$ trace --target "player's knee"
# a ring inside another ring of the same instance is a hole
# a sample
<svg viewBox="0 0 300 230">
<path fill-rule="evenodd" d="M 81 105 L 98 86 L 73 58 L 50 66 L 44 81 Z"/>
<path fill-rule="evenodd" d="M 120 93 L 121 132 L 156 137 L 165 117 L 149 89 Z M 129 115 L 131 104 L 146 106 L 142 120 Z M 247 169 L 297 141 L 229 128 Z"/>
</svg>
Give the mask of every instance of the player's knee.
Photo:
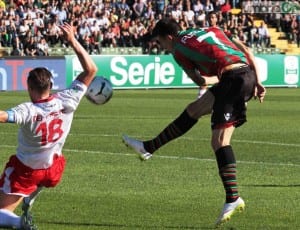
<svg viewBox="0 0 300 230">
<path fill-rule="evenodd" d="M 212 138 L 211 142 L 211 146 L 214 152 L 216 152 L 219 148 L 223 147 L 222 146 L 219 141 Z"/>
<path fill-rule="evenodd" d="M 221 148 L 225 146 L 231 145 L 230 144 L 230 138 L 226 137 L 228 136 L 220 135 L 214 135 L 214 133 L 213 133 L 211 141 L 211 145 L 213 150 L 216 151 Z"/>
</svg>

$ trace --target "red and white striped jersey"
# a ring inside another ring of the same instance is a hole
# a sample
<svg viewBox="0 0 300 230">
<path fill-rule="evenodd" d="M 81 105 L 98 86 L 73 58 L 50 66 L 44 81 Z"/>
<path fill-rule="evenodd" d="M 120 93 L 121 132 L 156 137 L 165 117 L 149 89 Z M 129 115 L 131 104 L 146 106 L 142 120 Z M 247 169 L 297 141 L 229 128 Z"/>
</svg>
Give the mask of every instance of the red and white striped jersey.
<svg viewBox="0 0 300 230">
<path fill-rule="evenodd" d="M 51 95 L 48 99 L 34 102 L 28 102 L 20 104 L 7 111 L 9 114 L 9 122 L 13 122 L 20 125 L 18 136 L 17 156 L 20 161 L 27 166 L 33 169 L 39 169 L 51 167 L 54 154 L 61 155 L 63 146 L 68 135 L 71 127 L 74 112 L 77 108 L 82 98 L 85 94 L 87 89 L 86 85 L 75 79 L 70 87 L 66 89 Z"/>
</svg>

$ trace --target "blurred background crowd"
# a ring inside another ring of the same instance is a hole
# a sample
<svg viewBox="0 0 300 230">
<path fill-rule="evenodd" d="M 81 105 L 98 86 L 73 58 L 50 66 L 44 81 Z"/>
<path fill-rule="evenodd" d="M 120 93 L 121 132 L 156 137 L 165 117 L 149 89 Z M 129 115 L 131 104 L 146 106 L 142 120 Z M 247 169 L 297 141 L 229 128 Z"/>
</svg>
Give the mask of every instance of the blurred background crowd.
<svg viewBox="0 0 300 230">
<path fill-rule="evenodd" d="M 73 25 L 78 39 L 90 54 L 100 54 L 103 47 L 142 47 L 143 54 L 158 54 L 163 52 L 155 42 L 150 40 L 150 34 L 157 20 L 163 17 L 172 17 L 178 21 L 183 29 L 210 26 L 208 18 L 209 13 L 214 12 L 217 17 L 217 25 L 227 33 L 238 38 L 250 47 L 269 47 L 271 43 L 268 27 L 275 27 L 277 31 L 285 33 L 287 40 L 300 46 L 300 16 L 296 14 L 282 13 L 258 15 L 243 12 L 241 5 L 242 0 L 8 0 L 10 1 L 0 0 L 0 47 L 11 47 L 11 56 L 48 56 L 50 47 L 60 47 L 64 48 L 68 45 L 61 39 L 59 27 L 62 23 L 67 22 Z M 257 17 L 262 19 L 259 25 L 254 22 Z"/>
</svg>

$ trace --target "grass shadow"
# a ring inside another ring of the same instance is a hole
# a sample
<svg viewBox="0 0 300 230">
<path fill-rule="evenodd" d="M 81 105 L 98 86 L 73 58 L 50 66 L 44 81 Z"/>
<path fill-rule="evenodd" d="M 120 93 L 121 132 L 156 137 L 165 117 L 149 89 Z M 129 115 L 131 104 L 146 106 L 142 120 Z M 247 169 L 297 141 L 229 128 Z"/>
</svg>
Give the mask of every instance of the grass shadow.
<svg viewBox="0 0 300 230">
<path fill-rule="evenodd" d="M 274 188 L 278 187 L 279 188 L 289 188 L 296 187 L 300 187 L 300 184 L 298 184 L 292 185 L 294 184 L 288 185 L 283 185 L 267 184 L 260 184 L 262 185 L 256 184 L 250 184 L 248 185 L 244 185 L 242 186 L 249 187 L 264 187 L 268 188 L 266 187 Z"/>
</svg>

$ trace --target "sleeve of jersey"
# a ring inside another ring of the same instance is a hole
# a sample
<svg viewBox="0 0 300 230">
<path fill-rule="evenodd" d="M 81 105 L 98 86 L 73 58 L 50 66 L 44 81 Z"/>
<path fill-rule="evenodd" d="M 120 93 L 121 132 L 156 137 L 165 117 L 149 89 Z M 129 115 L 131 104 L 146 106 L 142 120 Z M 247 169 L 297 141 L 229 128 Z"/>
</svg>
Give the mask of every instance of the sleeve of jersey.
<svg viewBox="0 0 300 230">
<path fill-rule="evenodd" d="M 19 104 L 19 105 L 10 109 L 6 111 L 8 114 L 8 118 L 7 122 L 10 123 L 15 123 L 21 125 L 23 125 L 27 123 L 30 119 L 30 103 L 22 103 L 24 104 Z"/>
<path fill-rule="evenodd" d="M 57 93 L 56 96 L 62 100 L 65 111 L 66 112 L 71 112 L 75 111 L 79 104 L 79 103 L 85 94 L 87 90 L 87 86 L 83 83 L 77 80 L 73 81 L 70 87 L 62 91 Z"/>
</svg>

